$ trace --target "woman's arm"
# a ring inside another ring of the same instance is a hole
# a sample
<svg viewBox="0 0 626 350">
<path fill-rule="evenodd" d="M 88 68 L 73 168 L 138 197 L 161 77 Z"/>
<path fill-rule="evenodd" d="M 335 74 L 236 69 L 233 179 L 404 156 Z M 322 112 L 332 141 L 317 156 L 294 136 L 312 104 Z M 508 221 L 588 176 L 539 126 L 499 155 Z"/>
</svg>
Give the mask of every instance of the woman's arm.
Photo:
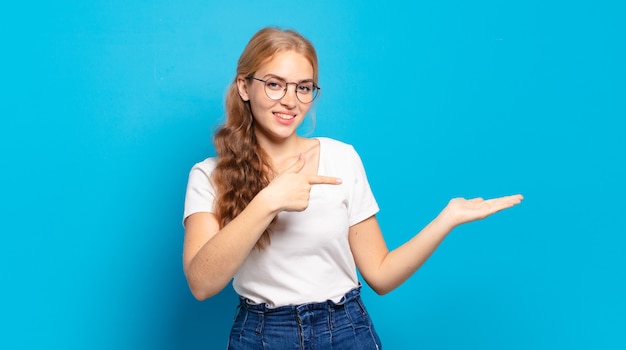
<svg viewBox="0 0 626 350">
<path fill-rule="evenodd" d="M 216 294 L 227 285 L 255 245 L 276 214 L 270 207 L 260 192 L 243 211 L 221 230 L 216 216 L 212 213 L 201 212 L 190 215 L 185 222 L 185 236 L 183 250 L 183 265 L 185 274 L 192 293 L 198 300 L 203 300 Z"/>
<path fill-rule="evenodd" d="M 508 196 L 486 200 L 479 198 L 469 200 L 458 198 L 452 199 L 436 218 L 427 225 L 424 229 L 404 244 L 390 252 L 387 247 L 380 229 L 377 219 L 373 216 L 351 227 L 349 233 L 350 246 L 357 266 L 365 281 L 379 294 L 385 294 L 396 288 L 412 275 L 430 256 L 440 244 L 450 231 L 461 224 L 485 218 L 492 214 L 520 203 L 523 198 L 521 195 Z"/>
<path fill-rule="evenodd" d="M 299 174 L 305 163 L 304 158 L 300 157 L 294 165 L 278 176 L 265 188 L 259 192 L 242 212 L 220 230 L 218 219 L 213 213 L 201 212 L 190 215 L 185 221 L 185 236 L 183 250 L 183 268 L 192 294 L 199 300 L 203 300 L 217 294 L 228 284 L 275 216 L 282 211 L 304 211 L 308 205 L 311 187 L 316 184 L 341 184 L 340 180 L 334 177 L 322 176 L 308 176 Z"/>
</svg>

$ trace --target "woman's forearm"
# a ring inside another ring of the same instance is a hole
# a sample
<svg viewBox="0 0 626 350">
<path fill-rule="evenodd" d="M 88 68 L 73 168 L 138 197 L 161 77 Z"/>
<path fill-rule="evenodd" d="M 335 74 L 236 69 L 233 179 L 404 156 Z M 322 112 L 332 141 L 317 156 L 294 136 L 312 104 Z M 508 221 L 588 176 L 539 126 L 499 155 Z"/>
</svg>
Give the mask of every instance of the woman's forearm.
<svg viewBox="0 0 626 350">
<path fill-rule="evenodd" d="M 381 262 L 377 276 L 379 276 L 373 287 L 378 294 L 385 294 L 395 289 L 415 273 L 432 254 L 437 248 L 453 228 L 446 220 L 438 216 L 411 239 L 397 248 L 389 252 Z"/>
<path fill-rule="evenodd" d="M 203 300 L 217 294 L 228 284 L 245 260 L 275 216 L 277 211 L 272 210 L 263 199 L 256 196 L 239 215 L 221 229 L 198 250 L 185 266 L 185 273 L 192 293 L 198 300 Z"/>
</svg>

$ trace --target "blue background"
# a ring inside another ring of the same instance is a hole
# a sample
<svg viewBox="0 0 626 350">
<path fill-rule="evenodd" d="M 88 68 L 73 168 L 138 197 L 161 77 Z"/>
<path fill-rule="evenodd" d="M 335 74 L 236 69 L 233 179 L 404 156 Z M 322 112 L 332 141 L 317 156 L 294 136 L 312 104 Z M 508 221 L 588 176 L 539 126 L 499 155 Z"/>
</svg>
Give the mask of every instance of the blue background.
<svg viewBox="0 0 626 350">
<path fill-rule="evenodd" d="M 224 348 L 236 301 L 230 286 L 214 298 L 198 303 L 189 293 L 182 271 L 182 208 L 188 171 L 194 163 L 212 155 L 211 133 L 223 117 L 223 95 L 233 76 L 237 58 L 251 35 L 266 24 L 297 29 L 312 40 L 319 52 L 322 93 L 316 107 L 317 124 L 311 134 L 333 137 L 353 144 L 361 154 L 381 210 L 379 218 L 389 246 L 395 248 L 428 223 L 451 197 L 496 196 L 519 192 L 527 197 L 521 206 L 455 230 L 415 276 L 383 298 L 364 287 L 364 296 L 386 349 L 626 349 L 626 172 L 626 7 L 622 1 L 439 1 L 435 2 L 287 1 L 250 2 L 244 1 L 113 1 L 22 2 L 2 5 L 1 18 L 1 224 L 0 266 L 2 279 L 0 349 L 173 349 Z"/>
</svg>

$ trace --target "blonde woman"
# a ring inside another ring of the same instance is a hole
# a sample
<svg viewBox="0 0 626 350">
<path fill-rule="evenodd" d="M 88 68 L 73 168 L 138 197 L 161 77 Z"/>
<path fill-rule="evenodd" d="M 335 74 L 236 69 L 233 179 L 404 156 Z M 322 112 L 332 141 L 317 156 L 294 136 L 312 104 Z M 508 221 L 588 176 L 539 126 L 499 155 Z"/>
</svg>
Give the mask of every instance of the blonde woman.
<svg viewBox="0 0 626 350">
<path fill-rule="evenodd" d="M 357 276 L 357 268 L 367 284 L 379 294 L 387 293 L 400 285 L 420 267 L 453 228 L 464 223 L 484 218 L 496 212 L 520 203 L 522 195 L 514 195 L 489 200 L 453 198 L 435 219 L 403 245 L 392 251 L 388 250 L 375 215 L 379 209 L 369 185 L 360 157 L 351 145 L 329 138 L 304 138 L 296 132 L 320 92 L 316 51 L 308 40 L 295 31 L 266 27 L 252 37 L 239 59 L 236 75 L 228 90 L 226 100 L 226 121 L 215 134 L 214 142 L 217 156 L 196 164 L 190 172 L 184 211 L 185 236 L 183 258 L 184 269 L 192 294 L 201 301 L 220 292 L 231 280 L 240 300 L 229 340 L 228 349 L 381 349 L 381 342 L 359 294 L 361 285 Z"/>
</svg>

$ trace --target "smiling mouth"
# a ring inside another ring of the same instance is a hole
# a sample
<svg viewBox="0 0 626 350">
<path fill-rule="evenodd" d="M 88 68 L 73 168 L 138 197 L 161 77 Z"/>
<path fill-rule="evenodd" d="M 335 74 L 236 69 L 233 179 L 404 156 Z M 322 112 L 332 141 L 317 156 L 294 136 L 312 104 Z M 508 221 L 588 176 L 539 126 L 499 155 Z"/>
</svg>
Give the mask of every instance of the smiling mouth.
<svg viewBox="0 0 626 350">
<path fill-rule="evenodd" d="M 297 116 L 293 115 L 278 113 L 274 113 L 274 115 L 281 119 L 286 120 L 290 120 L 295 118 Z"/>
</svg>

